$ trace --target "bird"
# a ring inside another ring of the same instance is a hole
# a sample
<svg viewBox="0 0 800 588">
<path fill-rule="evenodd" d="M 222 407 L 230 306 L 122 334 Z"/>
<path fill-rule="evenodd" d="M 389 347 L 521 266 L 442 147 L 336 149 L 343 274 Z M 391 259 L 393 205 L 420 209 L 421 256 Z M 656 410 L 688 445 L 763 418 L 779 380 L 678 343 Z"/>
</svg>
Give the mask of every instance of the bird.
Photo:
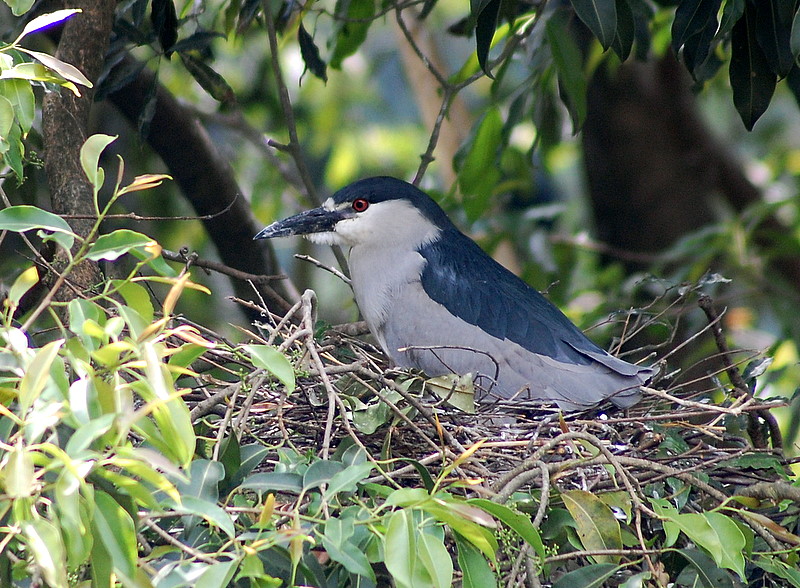
<svg viewBox="0 0 800 588">
<path fill-rule="evenodd" d="M 431 197 L 411 184 L 397 178 L 382 176 L 359 180 L 337 191 L 319 206 L 266 226 L 253 239 L 263 239 L 301 235 L 318 244 L 338 245 L 349 250 L 348 261 L 354 299 L 374 338 L 395 366 L 422 369 L 429 377 L 472 374 L 478 402 L 501 399 L 555 404 L 564 411 L 586 410 L 608 399 L 619 408 L 629 408 L 641 399 L 641 387 L 650 381 L 655 370 L 616 358 L 595 344 L 553 304 L 531 286 L 485 253 L 477 243 L 460 231 Z"/>
</svg>

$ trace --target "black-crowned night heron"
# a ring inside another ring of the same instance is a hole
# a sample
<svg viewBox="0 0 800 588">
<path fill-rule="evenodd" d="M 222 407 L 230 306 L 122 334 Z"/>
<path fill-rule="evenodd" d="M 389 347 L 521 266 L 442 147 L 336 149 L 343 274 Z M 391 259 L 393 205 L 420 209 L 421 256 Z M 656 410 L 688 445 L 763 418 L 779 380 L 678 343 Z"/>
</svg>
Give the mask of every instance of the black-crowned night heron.
<svg viewBox="0 0 800 588">
<path fill-rule="evenodd" d="M 480 247 L 456 228 L 443 211 L 429 196 L 408 183 L 387 176 L 356 181 L 328 198 L 322 206 L 274 223 L 260 231 L 254 239 L 302 235 L 317 243 L 340 245 L 349 248 L 349 264 L 355 300 L 370 330 L 388 356 L 399 366 L 419 368 L 431 376 L 472 373 L 479 388 L 478 398 L 494 397 L 554 402 L 567 411 L 589 407 L 607 398 L 620 407 L 629 407 L 640 399 L 640 388 L 652 375 L 651 368 L 636 366 L 612 356 L 589 340 L 565 315 L 538 292 L 484 253 Z"/>
</svg>

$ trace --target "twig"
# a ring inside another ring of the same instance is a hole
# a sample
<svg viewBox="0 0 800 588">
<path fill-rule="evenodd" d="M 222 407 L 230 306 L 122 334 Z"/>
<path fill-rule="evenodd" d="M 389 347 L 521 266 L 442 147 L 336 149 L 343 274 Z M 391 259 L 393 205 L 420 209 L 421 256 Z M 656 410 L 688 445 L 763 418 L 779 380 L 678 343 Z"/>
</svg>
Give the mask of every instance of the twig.
<svg viewBox="0 0 800 588">
<path fill-rule="evenodd" d="M 335 268 L 326 265 L 314 258 L 309 255 L 301 254 L 295 254 L 294 257 L 299 260 L 306 261 L 324 270 L 329 272 L 340 279 L 345 283 L 349 285 L 351 284 L 351 280 L 345 275 L 341 272 Z"/>
<path fill-rule="evenodd" d="M 171 261 L 185 264 L 188 266 L 195 266 L 215 271 L 243 281 L 249 281 L 255 284 L 262 284 L 274 281 L 287 279 L 287 276 L 283 274 L 271 275 L 265 275 L 253 274 L 236 269 L 220 262 L 199 258 L 195 252 L 190 253 L 186 248 L 176 252 L 164 249 L 161 254 L 164 259 Z"/>
</svg>

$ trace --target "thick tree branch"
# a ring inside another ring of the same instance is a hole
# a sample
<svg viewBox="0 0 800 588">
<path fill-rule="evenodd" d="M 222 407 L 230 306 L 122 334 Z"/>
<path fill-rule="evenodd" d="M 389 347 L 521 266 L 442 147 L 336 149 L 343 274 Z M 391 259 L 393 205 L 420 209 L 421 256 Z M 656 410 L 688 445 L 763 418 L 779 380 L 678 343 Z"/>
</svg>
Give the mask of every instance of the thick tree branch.
<svg viewBox="0 0 800 588">
<path fill-rule="evenodd" d="M 81 87 L 81 96 L 76 96 L 68 90 L 47 93 L 44 97 L 42 115 L 43 141 L 45 148 L 45 167 L 50 188 L 53 211 L 59 214 L 90 214 L 94 212 L 93 190 L 80 165 L 80 148 L 87 137 L 87 129 L 94 89 Z M 66 2 L 66 7 L 79 8 L 83 11 L 69 20 L 64 27 L 55 56 L 77 68 L 93 83 L 97 80 L 109 42 L 116 2 L 112 0 L 97 0 L 92 2 Z M 69 278 L 85 290 L 94 286 L 102 279 L 98 265 L 88 261 L 77 265 Z M 83 237 L 88 236 L 94 224 L 90 219 L 72 219 L 70 224 L 74 232 Z M 54 265 L 62 269 L 66 264 L 66 257 L 57 253 Z M 70 292 L 55 292 L 55 299 L 66 299 L 72 296 Z"/>
</svg>

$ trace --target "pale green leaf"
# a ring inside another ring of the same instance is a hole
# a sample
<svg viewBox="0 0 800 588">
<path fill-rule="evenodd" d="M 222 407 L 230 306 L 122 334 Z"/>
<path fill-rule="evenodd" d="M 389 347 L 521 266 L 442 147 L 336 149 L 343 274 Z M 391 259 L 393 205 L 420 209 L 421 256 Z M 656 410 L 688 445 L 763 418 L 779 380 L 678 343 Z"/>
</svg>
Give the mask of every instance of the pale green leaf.
<svg viewBox="0 0 800 588">
<path fill-rule="evenodd" d="M 8 292 L 7 304 L 14 308 L 18 306 L 21 299 L 30 289 L 38 283 L 39 279 L 39 275 L 36 266 L 32 266 L 21 273 L 16 279 Z"/>
<path fill-rule="evenodd" d="M 65 549 L 60 533 L 53 523 L 43 519 L 35 519 L 22 522 L 21 528 L 35 563 L 45 580 L 51 588 L 68 588 Z"/>
<path fill-rule="evenodd" d="M 13 104 L 4 96 L 0 93 L 0 139 L 8 137 L 11 128 L 15 121 L 15 113 Z"/>
<path fill-rule="evenodd" d="M 437 588 L 451 588 L 453 579 L 453 565 L 452 560 L 441 538 L 425 532 L 420 532 L 418 538 L 417 554 L 420 562 L 426 570 L 432 581 L 431 585 Z"/>
<path fill-rule="evenodd" d="M 276 377 L 287 388 L 287 392 L 293 392 L 296 386 L 294 370 L 288 359 L 279 351 L 273 347 L 266 345 L 252 345 L 244 345 L 243 348 L 250 356 L 254 366 L 265 369 Z"/>
<path fill-rule="evenodd" d="M 93 84 L 77 68 L 54 57 L 49 54 L 22 48 L 18 48 L 41 63 L 50 70 L 56 73 L 63 78 L 68 81 L 91 88 Z"/>
<path fill-rule="evenodd" d="M 16 118 L 21 128 L 23 136 L 27 135 L 31 128 L 35 118 L 35 99 L 32 87 L 29 83 L 23 80 L 12 79 L 0 81 L 0 96 L 4 96 L 13 106 Z M 0 136 L 5 135 L 0 132 Z"/>
<path fill-rule="evenodd" d="M 30 497 L 34 490 L 35 473 L 33 460 L 30 451 L 23 444 L 18 442 L 8 454 L 8 458 L 2 470 L 3 477 L 5 488 L 5 492 L 11 499 L 25 498 Z"/>
<path fill-rule="evenodd" d="M 127 229 L 118 229 L 110 233 L 99 237 L 91 247 L 85 256 L 89 259 L 96 261 L 102 259 L 112 261 L 135 248 L 143 248 L 151 245 L 155 243 L 153 239 L 143 234 Z"/>
<path fill-rule="evenodd" d="M 100 156 L 104 149 L 118 137 L 101 134 L 96 134 L 89 137 L 84 143 L 80 151 L 80 159 L 83 170 L 92 185 L 98 190 L 102 186 L 104 175 L 99 167 L 99 162 Z"/>
<path fill-rule="evenodd" d="M 33 4 L 35 0 L 4 0 L 6 4 L 10 7 L 14 16 L 20 16 L 25 13 L 29 11 Z"/>
<path fill-rule="evenodd" d="M 20 383 L 19 390 L 19 394 L 20 414 L 24 415 L 33 404 L 44 388 L 50 375 L 50 368 L 65 340 L 61 339 L 49 343 L 37 351 L 34 357 L 26 368 L 26 372 Z"/>
</svg>

